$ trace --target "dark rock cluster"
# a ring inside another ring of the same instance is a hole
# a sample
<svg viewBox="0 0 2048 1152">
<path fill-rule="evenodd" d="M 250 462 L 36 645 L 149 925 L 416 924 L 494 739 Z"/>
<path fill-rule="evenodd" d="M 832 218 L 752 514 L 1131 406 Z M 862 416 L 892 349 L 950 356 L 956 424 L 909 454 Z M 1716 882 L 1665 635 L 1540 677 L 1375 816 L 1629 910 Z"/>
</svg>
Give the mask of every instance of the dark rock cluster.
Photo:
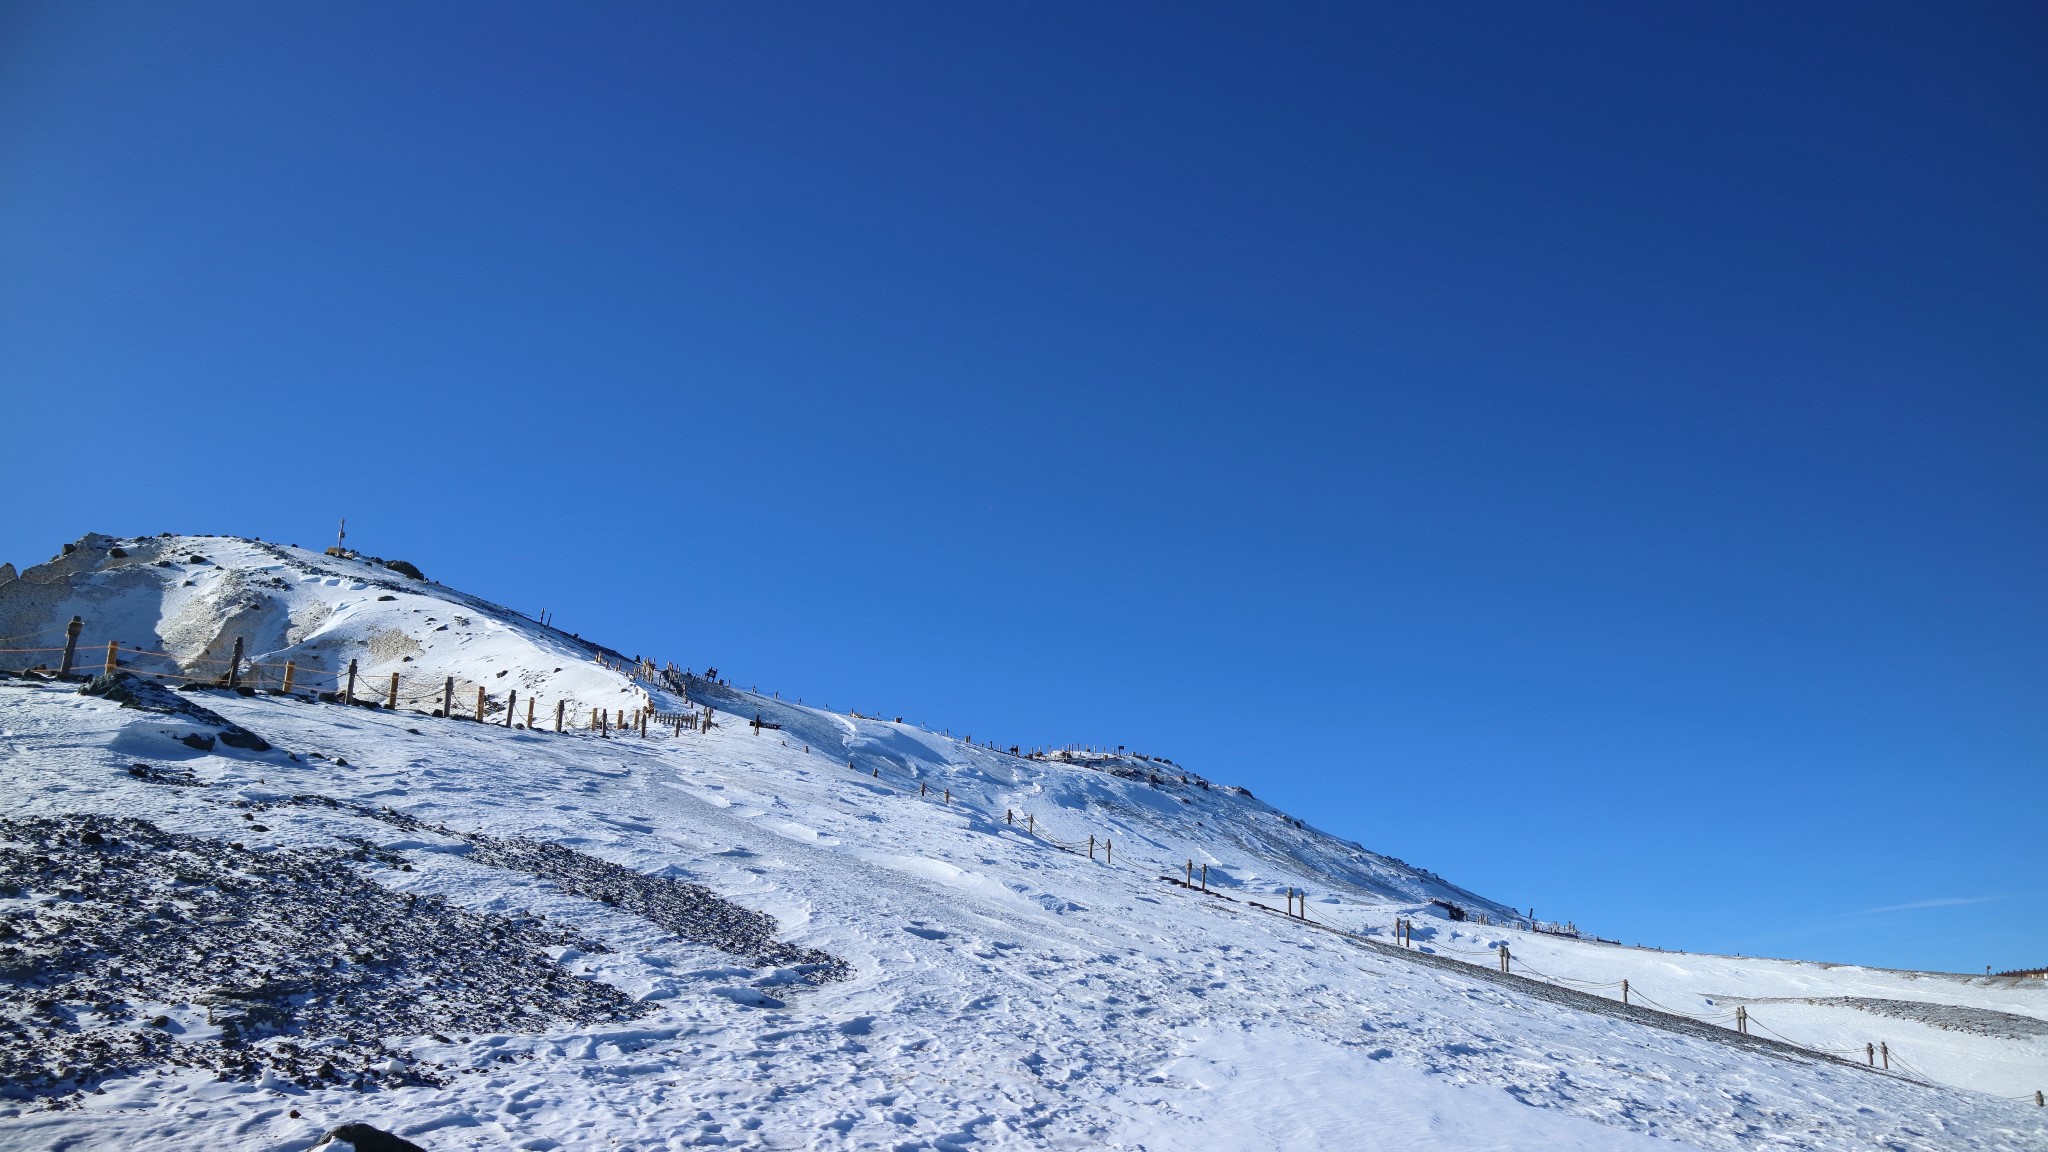
<svg viewBox="0 0 2048 1152">
<path fill-rule="evenodd" d="M 758 966 L 795 969 L 807 983 L 820 984 L 848 977 L 852 970 L 845 961 L 817 949 L 802 948 L 778 939 L 775 918 L 725 899 L 704 886 L 667 877 L 651 876 L 559 845 L 522 838 L 504 838 L 434 826 L 388 808 L 376 808 L 314 795 L 293 797 L 289 803 L 325 807 L 373 819 L 407 831 L 427 831 L 460 839 L 473 846 L 468 858 L 478 864 L 527 874 L 549 881 L 565 891 L 646 918 L 682 938 L 719 949 Z"/>
<path fill-rule="evenodd" d="M 646 1010 L 612 986 L 577 977 L 544 955 L 544 947 L 580 941 L 541 922 L 476 913 L 386 888 L 364 873 L 379 857 L 360 845 L 355 851 L 253 850 L 208 838 L 168 833 L 145 821 L 83 815 L 0 820 L 0 1093 L 57 1105 L 108 1078 L 163 1064 L 208 1069 L 224 1078 L 253 1079 L 268 1073 L 301 1085 L 348 1084 L 360 1088 L 439 1082 L 441 1069 L 404 1058 L 384 1038 L 451 1032 L 533 1031 L 555 1024 L 628 1019 Z"/>
<path fill-rule="evenodd" d="M 126 671 L 116 671 L 95 677 L 80 689 L 81 694 L 104 697 L 123 706 L 161 714 L 177 716 L 217 729 L 213 737 L 199 736 L 206 749 L 210 749 L 214 739 L 227 746 L 254 752 L 268 751 L 272 746 L 259 736 L 175 692 L 161 683 Z"/>
</svg>

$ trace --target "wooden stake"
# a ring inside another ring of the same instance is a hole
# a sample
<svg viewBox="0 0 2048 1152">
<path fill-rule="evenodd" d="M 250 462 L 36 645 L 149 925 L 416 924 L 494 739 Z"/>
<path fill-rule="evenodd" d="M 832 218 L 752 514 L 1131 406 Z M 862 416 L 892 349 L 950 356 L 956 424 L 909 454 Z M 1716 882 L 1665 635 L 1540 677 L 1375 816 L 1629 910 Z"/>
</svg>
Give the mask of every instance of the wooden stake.
<svg viewBox="0 0 2048 1152">
<path fill-rule="evenodd" d="M 295 676 L 296 666 L 294 661 L 287 661 L 284 674 L 283 687 L 282 692 L 287 695 L 291 693 Z"/>
<path fill-rule="evenodd" d="M 1207 865 L 1203 864 L 1201 867 L 1201 875 L 1200 879 L 1201 885 L 1201 890 L 1206 893 L 1208 890 L 1206 877 Z"/>
<path fill-rule="evenodd" d="M 943 800 L 946 805 L 950 805 L 950 788 L 946 788 L 944 792 Z"/>
<path fill-rule="evenodd" d="M 599 710 L 593 707 L 589 724 L 589 729 L 593 731 L 597 730 L 599 726 Z"/>
<path fill-rule="evenodd" d="M 566 701 L 558 701 L 557 710 L 555 720 L 555 731 L 560 734 L 564 729 L 564 721 L 565 717 Z"/>
<path fill-rule="evenodd" d="M 1096 838 L 1092 833 L 1089 837 L 1089 855 L 1092 862 L 1095 858 L 1095 848 Z"/>
<path fill-rule="evenodd" d="M 441 711 L 442 718 L 452 718 L 452 697 L 454 682 L 454 676 L 448 676 L 444 682 L 443 707 Z"/>
<path fill-rule="evenodd" d="M 1876 1063 L 1875 1048 L 1874 1044 L 1866 1042 L 1866 1062 L 1868 1067 L 1875 1067 Z"/>
<path fill-rule="evenodd" d="M 529 731 L 533 729 L 534 725 L 534 715 L 536 700 L 534 697 L 529 696 L 526 722 L 526 726 Z"/>
<path fill-rule="evenodd" d="M 1885 1070 L 1889 1070 L 1889 1062 L 1888 1043 L 1881 1041 L 1878 1046 L 1881 1065 Z"/>
<path fill-rule="evenodd" d="M 1744 1035 L 1748 1035 L 1748 1014 L 1745 1006 L 1738 1005 L 1736 1009 L 1736 1020 L 1738 1031 Z"/>
<path fill-rule="evenodd" d="M 59 678 L 66 678 L 70 675 L 73 664 L 76 644 L 83 627 L 82 616 L 74 615 L 66 627 L 66 641 L 58 674 Z"/>
<path fill-rule="evenodd" d="M 1191 858 L 1187 860 L 1186 871 L 1186 886 L 1192 890 L 1193 886 L 1194 865 Z"/>
<path fill-rule="evenodd" d="M 479 684 L 477 690 L 474 719 L 478 722 L 483 722 L 485 718 L 487 697 L 485 688 Z"/>
<path fill-rule="evenodd" d="M 504 725 L 508 729 L 513 727 L 517 700 L 517 690 L 514 688 L 509 690 Z"/>
<path fill-rule="evenodd" d="M 236 637 L 229 670 L 228 685 L 231 689 L 239 686 L 240 669 L 243 653 L 243 641 L 242 637 Z"/>
<path fill-rule="evenodd" d="M 110 676 L 115 673 L 117 665 L 118 641 L 109 641 L 107 647 L 103 674 Z"/>
<path fill-rule="evenodd" d="M 1629 1004 L 1630 1000 L 1630 987 L 1628 979 L 1624 978 L 1621 982 L 1621 999 L 1625 1006 Z"/>
<path fill-rule="evenodd" d="M 1113 841 L 1105 838 L 1104 847 L 1104 860 L 1105 864 L 1109 864 L 1113 863 Z"/>
<path fill-rule="evenodd" d="M 395 671 L 390 674 L 389 687 L 387 697 L 387 708 L 395 710 L 397 706 L 400 675 Z"/>
<path fill-rule="evenodd" d="M 1027 814 L 1027 832 L 1035 836 L 1035 816 Z"/>
<path fill-rule="evenodd" d="M 348 664 L 345 694 L 345 702 L 352 705 L 354 701 L 354 692 L 357 676 L 357 661 L 353 659 Z"/>
</svg>

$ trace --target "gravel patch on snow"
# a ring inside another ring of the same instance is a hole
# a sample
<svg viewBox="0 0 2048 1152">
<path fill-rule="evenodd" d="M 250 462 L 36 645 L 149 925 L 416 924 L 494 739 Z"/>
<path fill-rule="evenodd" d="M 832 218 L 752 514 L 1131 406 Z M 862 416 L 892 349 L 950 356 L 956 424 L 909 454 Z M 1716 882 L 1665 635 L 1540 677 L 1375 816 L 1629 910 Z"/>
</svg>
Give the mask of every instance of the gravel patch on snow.
<svg viewBox="0 0 2048 1152">
<path fill-rule="evenodd" d="M 845 961 L 817 949 L 803 948 L 777 939 L 778 924 L 774 917 L 727 900 L 701 885 L 666 877 L 649 875 L 555 844 L 524 838 L 505 838 L 435 826 L 389 808 L 372 807 L 315 795 L 300 795 L 286 802 L 294 805 L 323 807 L 375 820 L 412 832 L 430 832 L 462 840 L 472 847 L 467 859 L 477 864 L 531 875 L 548 881 L 567 892 L 650 920 L 681 938 L 720 949 L 760 967 L 782 968 L 794 979 L 816 985 L 847 978 L 853 970 Z"/>
<path fill-rule="evenodd" d="M 320 1083 L 391 1087 L 440 1083 L 436 1068 L 407 1060 L 387 1039 L 457 1031 L 535 1031 L 557 1024 L 624 1020 L 648 1010 L 614 987 L 570 974 L 543 953 L 548 947 L 585 943 L 538 920 L 515 919 L 457 909 L 437 899 L 394 892 L 365 875 L 366 851 L 250 850 L 218 839 L 169 833 L 144 820 L 80 815 L 0 820 L 0 1093 L 60 1107 L 105 1079 L 163 1064 L 212 1070 L 222 1079 L 277 1078 L 305 1088 Z"/>
</svg>

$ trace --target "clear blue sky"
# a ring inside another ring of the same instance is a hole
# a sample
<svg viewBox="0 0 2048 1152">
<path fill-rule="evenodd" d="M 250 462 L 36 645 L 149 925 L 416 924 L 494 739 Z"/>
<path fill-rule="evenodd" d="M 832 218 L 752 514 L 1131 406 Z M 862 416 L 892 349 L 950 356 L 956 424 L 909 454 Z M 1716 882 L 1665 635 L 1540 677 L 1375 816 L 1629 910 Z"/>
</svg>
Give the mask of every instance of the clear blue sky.
<svg viewBox="0 0 2048 1152">
<path fill-rule="evenodd" d="M 2048 79 L 2048 10 L 2037 4 L 1453 5 L 6 3 L 0 34 L 0 559 L 38 562 L 81 533 L 226 532 L 321 546 L 346 514 L 354 544 L 609 642 L 833 705 L 899 714 L 1006 742 L 1116 742 L 1162 754 L 1488 894 L 1634 942 L 1967 970 L 2048 963 Z"/>
</svg>

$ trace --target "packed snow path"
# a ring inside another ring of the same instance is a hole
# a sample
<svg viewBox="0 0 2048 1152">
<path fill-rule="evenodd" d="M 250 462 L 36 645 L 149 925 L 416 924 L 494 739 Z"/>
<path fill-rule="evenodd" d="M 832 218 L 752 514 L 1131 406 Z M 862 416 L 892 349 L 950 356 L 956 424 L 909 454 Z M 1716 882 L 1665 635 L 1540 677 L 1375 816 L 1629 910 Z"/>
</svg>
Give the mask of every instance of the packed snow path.
<svg viewBox="0 0 2048 1152">
<path fill-rule="evenodd" d="M 66 686 L 0 683 L 0 780 L 11 819 L 102 817 L 150 821 L 167 835 L 242 842 L 247 852 L 370 852 L 404 863 L 365 871 L 391 891 L 593 942 L 547 946 L 569 975 L 619 988 L 646 1012 L 635 1020 L 387 1036 L 397 1066 L 435 1068 L 440 1083 L 303 1087 L 283 1077 L 222 1081 L 174 1066 L 107 1080 L 66 1109 L 0 1115 L 0 1146 L 110 1148 L 202 1143 L 232 1149 L 304 1148 L 325 1128 L 360 1119 L 439 1148 L 1333 1148 L 1744 1148 L 2048 1149 L 2042 1110 L 1980 1092 L 1925 1086 L 1587 1012 L 1463 970 L 1430 968 L 1160 882 L 1193 854 L 1241 896 L 1308 886 L 1316 918 L 1368 933 L 1423 905 L 1337 896 L 1312 859 L 1287 866 L 1278 829 L 1230 829 L 1229 845 L 1204 847 L 1194 808 L 1147 785 L 1073 767 L 1016 761 L 906 730 L 886 736 L 925 747 L 878 781 L 860 752 L 865 726 L 844 720 L 855 764 L 732 724 L 679 738 L 601 741 L 334 706 L 203 693 L 204 705 L 277 746 L 271 752 L 187 747 L 183 720 L 121 708 Z M 782 940 L 845 960 L 848 979 L 814 985 L 797 966 L 754 967 L 554 881 L 473 860 L 468 834 L 564 847 L 647 876 L 673 877 L 775 918 Z M 1417 932 L 1426 947 L 1474 947 L 1502 934 L 1546 969 L 1604 980 L 1603 965 L 1707 962 L 1432 921 Z M 1805 966 L 1792 993 L 1926 1000 L 1924 981 Z M 2041 1041 L 1954 1034 L 1982 1066 L 2033 1078 L 2046 1066 Z M 1055 850 L 1001 819 L 1011 809 L 1072 842 L 1097 829 L 1119 840 L 1119 866 Z M 2048 1019 L 2038 991 L 1956 983 L 1979 1007 Z M 1758 996 L 1785 993 L 1787 977 L 1762 962 L 1712 968 L 1726 982 L 1755 970 Z M 305 795 L 404 814 L 408 827 L 294 799 Z M 204 1019 L 187 1017 L 185 1040 L 207 1043 Z M 952 794 L 919 802 L 913 778 Z M 1682 995 L 1638 974 L 1659 1000 Z"/>
</svg>

